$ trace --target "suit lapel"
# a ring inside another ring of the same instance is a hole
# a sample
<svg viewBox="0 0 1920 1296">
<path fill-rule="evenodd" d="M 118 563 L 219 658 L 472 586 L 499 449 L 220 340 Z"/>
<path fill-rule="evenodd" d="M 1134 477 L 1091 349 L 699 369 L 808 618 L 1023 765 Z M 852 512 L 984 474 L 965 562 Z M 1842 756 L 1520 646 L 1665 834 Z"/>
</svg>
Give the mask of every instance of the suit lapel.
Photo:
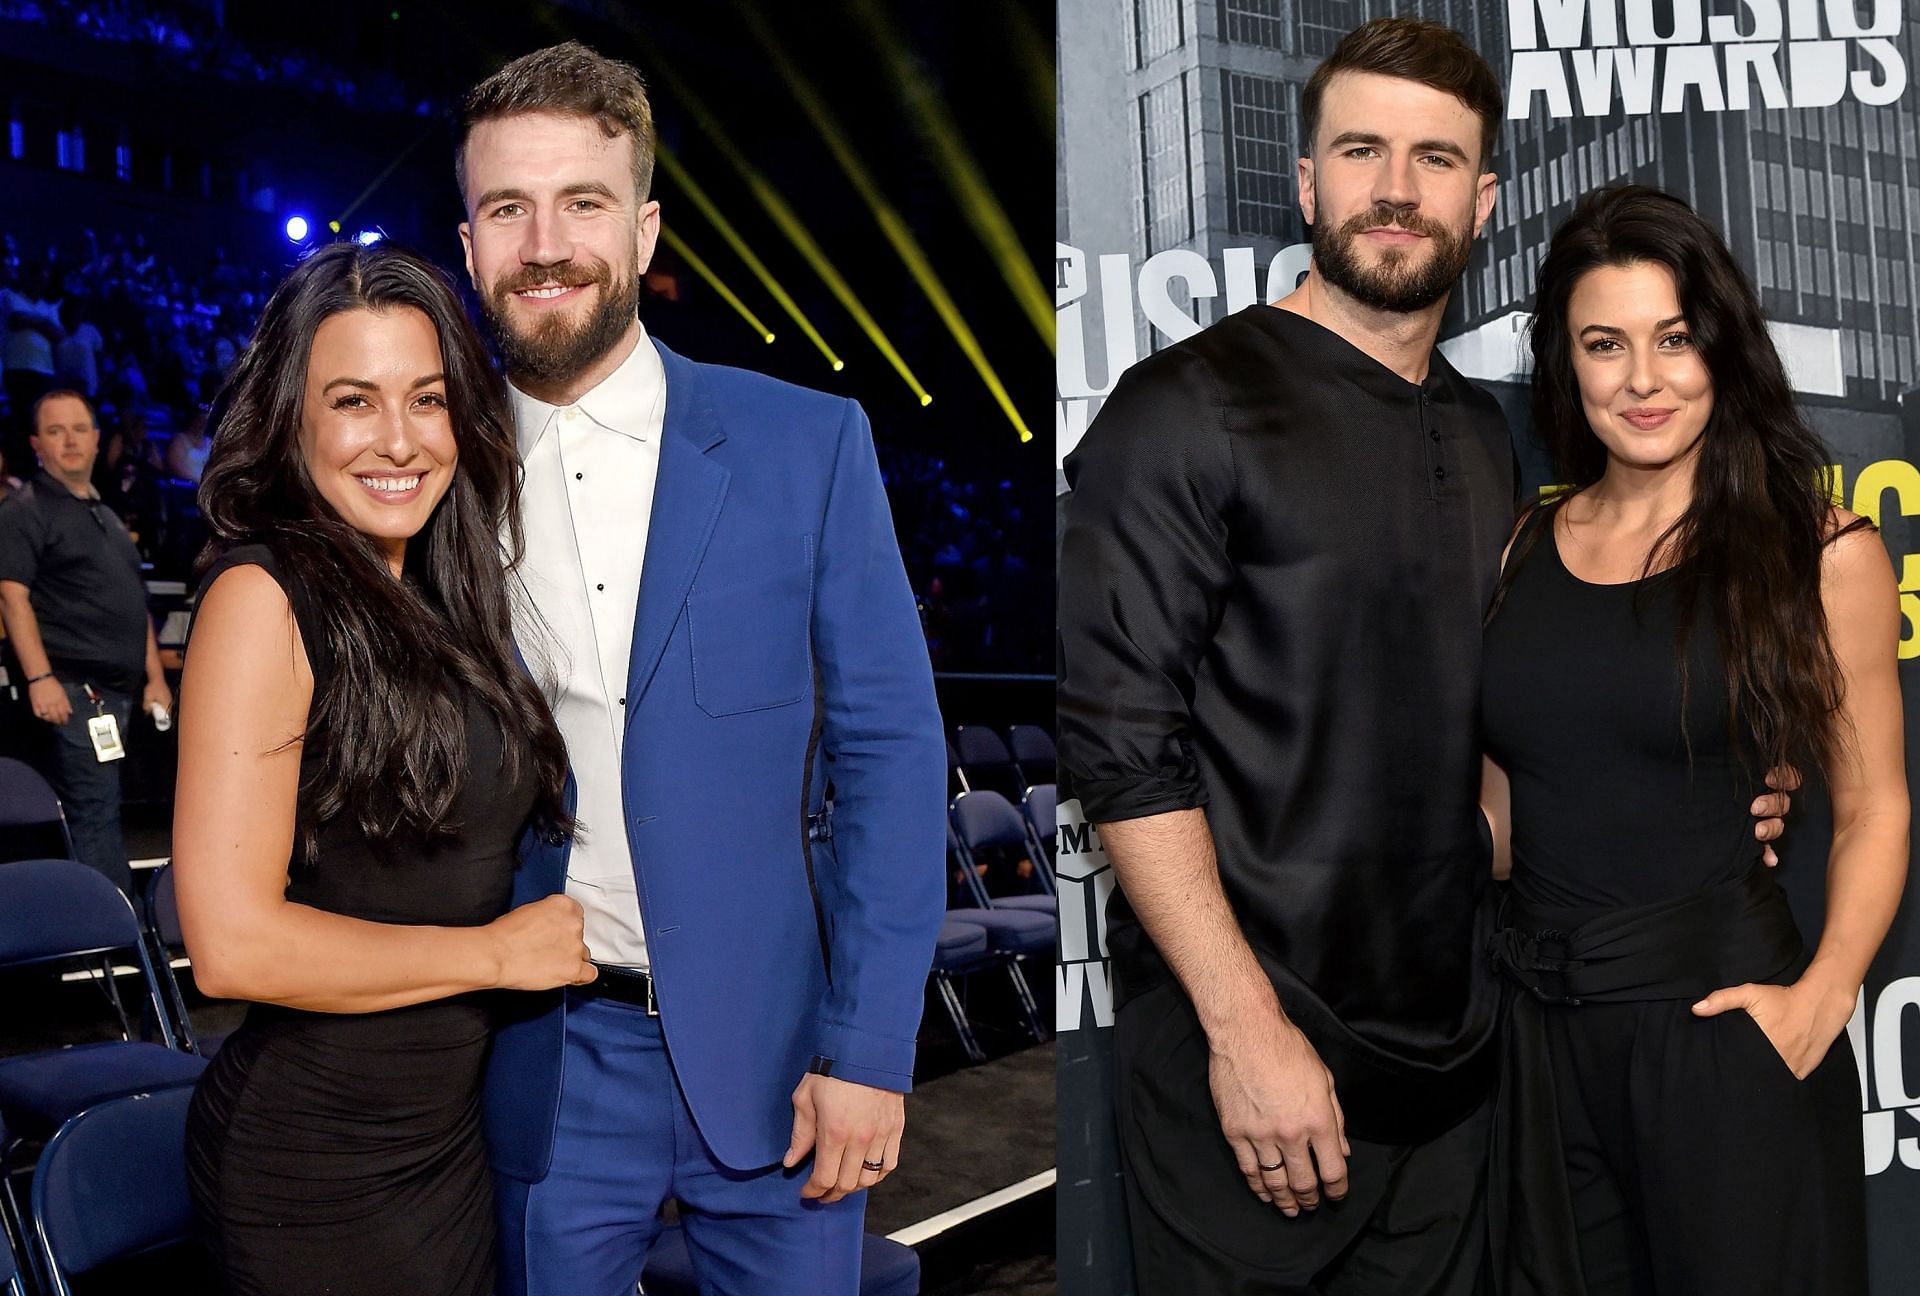
<svg viewBox="0 0 1920 1296">
<path fill-rule="evenodd" d="M 725 439 L 695 366 L 656 342 L 666 374 L 667 399 L 659 465 L 636 615 L 627 692 L 626 723 L 631 724 L 678 617 L 713 532 L 731 473 L 706 453 Z"/>
</svg>

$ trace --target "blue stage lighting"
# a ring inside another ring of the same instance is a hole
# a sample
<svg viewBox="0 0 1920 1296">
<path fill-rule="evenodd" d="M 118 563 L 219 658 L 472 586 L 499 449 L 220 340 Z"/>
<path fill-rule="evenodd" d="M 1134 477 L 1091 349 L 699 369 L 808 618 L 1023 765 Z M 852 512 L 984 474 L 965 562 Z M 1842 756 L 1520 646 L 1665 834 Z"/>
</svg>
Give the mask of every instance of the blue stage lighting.
<svg viewBox="0 0 1920 1296">
<path fill-rule="evenodd" d="M 384 236 L 380 230 L 362 230 L 355 235 L 355 242 L 364 247 L 371 246 L 381 241 Z"/>
<path fill-rule="evenodd" d="M 297 214 L 287 219 L 285 226 L 285 234 L 289 241 L 296 243 L 303 241 L 307 238 L 309 230 L 309 224 L 306 218 Z"/>
</svg>

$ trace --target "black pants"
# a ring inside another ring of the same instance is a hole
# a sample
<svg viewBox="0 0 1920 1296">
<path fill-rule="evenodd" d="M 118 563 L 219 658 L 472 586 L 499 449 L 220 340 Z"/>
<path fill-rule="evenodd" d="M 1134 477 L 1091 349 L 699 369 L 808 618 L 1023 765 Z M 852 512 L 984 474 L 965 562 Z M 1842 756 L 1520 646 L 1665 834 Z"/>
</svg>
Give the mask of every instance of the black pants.
<svg viewBox="0 0 1920 1296">
<path fill-rule="evenodd" d="M 87 726 L 96 713 L 114 716 L 124 745 L 128 740 L 133 713 L 132 695 L 95 684 L 102 706 L 96 707 L 81 683 L 69 680 L 64 682 L 72 714 L 64 725 L 51 726 L 46 772 L 62 802 L 77 857 L 112 880 L 124 892 L 132 894 L 132 876 L 122 829 L 121 761 L 100 762 L 96 755 Z"/>
<path fill-rule="evenodd" d="M 1250 1193 L 1220 1130 L 1209 1087 L 1207 1045 L 1191 1006 L 1176 986 L 1162 986 L 1132 999 L 1116 1013 L 1116 1102 L 1137 1292 L 1144 1296 L 1476 1296 L 1484 1290 L 1486 1241 L 1484 1213 L 1489 1112 L 1484 1108 L 1427 1144 L 1399 1148 L 1351 1139 L 1349 1196 L 1290 1219 Z"/>
<path fill-rule="evenodd" d="M 1844 1034 L 1808 1078 L 1797 1080 L 1752 1018 L 1742 1010 L 1696 1019 L 1685 1001 L 1560 1006 L 1547 1011 L 1548 1041 L 1587 1296 L 1864 1296 L 1866 1289 L 1865 1197 L 1858 1072 Z"/>
</svg>

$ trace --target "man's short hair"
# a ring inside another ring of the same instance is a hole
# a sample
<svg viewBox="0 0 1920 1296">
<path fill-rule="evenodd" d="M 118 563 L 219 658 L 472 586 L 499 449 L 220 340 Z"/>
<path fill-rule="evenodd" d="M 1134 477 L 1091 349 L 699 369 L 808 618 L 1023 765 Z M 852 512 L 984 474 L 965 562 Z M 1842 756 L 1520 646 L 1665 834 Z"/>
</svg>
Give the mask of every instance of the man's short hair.
<svg viewBox="0 0 1920 1296">
<path fill-rule="evenodd" d="M 1488 170 L 1505 105 L 1496 76 L 1483 57 L 1454 29 L 1418 18 L 1384 17 L 1367 22 L 1347 34 L 1310 76 L 1301 99 L 1305 151 L 1311 154 L 1316 134 L 1322 97 L 1333 76 L 1346 72 L 1370 73 L 1412 81 L 1451 94 L 1482 119 L 1481 170 Z"/>
<path fill-rule="evenodd" d="M 633 140 L 633 171 L 636 191 L 643 202 L 650 191 L 655 141 L 652 113 L 643 82 L 632 65 L 604 57 L 576 40 L 537 50 L 510 62 L 469 90 L 457 117 L 455 173 L 464 198 L 464 151 L 473 129 L 482 122 L 532 113 L 554 113 L 592 118 L 610 140 L 626 134 Z"/>
<path fill-rule="evenodd" d="M 97 412 L 91 400 L 80 391 L 67 388 L 57 388 L 46 392 L 37 399 L 32 406 L 30 424 L 33 434 L 37 436 L 39 432 L 39 415 L 42 407 L 51 401 L 63 398 L 77 400 L 87 409 L 90 423 L 98 430 L 99 425 Z"/>
</svg>

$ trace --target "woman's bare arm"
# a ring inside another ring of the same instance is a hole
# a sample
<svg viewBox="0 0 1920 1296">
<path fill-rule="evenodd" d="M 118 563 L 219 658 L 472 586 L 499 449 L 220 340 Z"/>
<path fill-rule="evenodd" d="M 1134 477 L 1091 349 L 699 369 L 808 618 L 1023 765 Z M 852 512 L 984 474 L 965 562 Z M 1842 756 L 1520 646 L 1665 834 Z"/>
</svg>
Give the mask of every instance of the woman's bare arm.
<svg viewBox="0 0 1920 1296">
<path fill-rule="evenodd" d="M 173 848 L 180 918 L 198 986 L 208 994 L 338 1013 L 372 1012 L 492 987 L 539 988 L 591 980 L 577 904 L 563 896 L 549 897 L 480 928 L 393 925 L 355 919 L 287 901 L 284 894 L 293 844 L 301 742 L 314 685 L 304 646 L 284 592 L 265 570 L 241 565 L 221 575 L 200 601 L 180 692 L 180 747 Z"/>
<path fill-rule="evenodd" d="M 1828 764 L 1834 827 L 1828 866 L 1826 918 L 1816 955 L 1803 978 L 1845 1001 L 1847 1013 L 1896 912 L 1907 875 L 1910 807 L 1904 761 L 1903 709 L 1897 667 L 1900 621 L 1896 580 L 1880 535 L 1863 529 L 1840 537 L 1830 545 L 1823 566 L 1823 593 L 1833 646 L 1840 663 L 1844 691 L 1838 729 L 1847 742 Z"/>
</svg>

